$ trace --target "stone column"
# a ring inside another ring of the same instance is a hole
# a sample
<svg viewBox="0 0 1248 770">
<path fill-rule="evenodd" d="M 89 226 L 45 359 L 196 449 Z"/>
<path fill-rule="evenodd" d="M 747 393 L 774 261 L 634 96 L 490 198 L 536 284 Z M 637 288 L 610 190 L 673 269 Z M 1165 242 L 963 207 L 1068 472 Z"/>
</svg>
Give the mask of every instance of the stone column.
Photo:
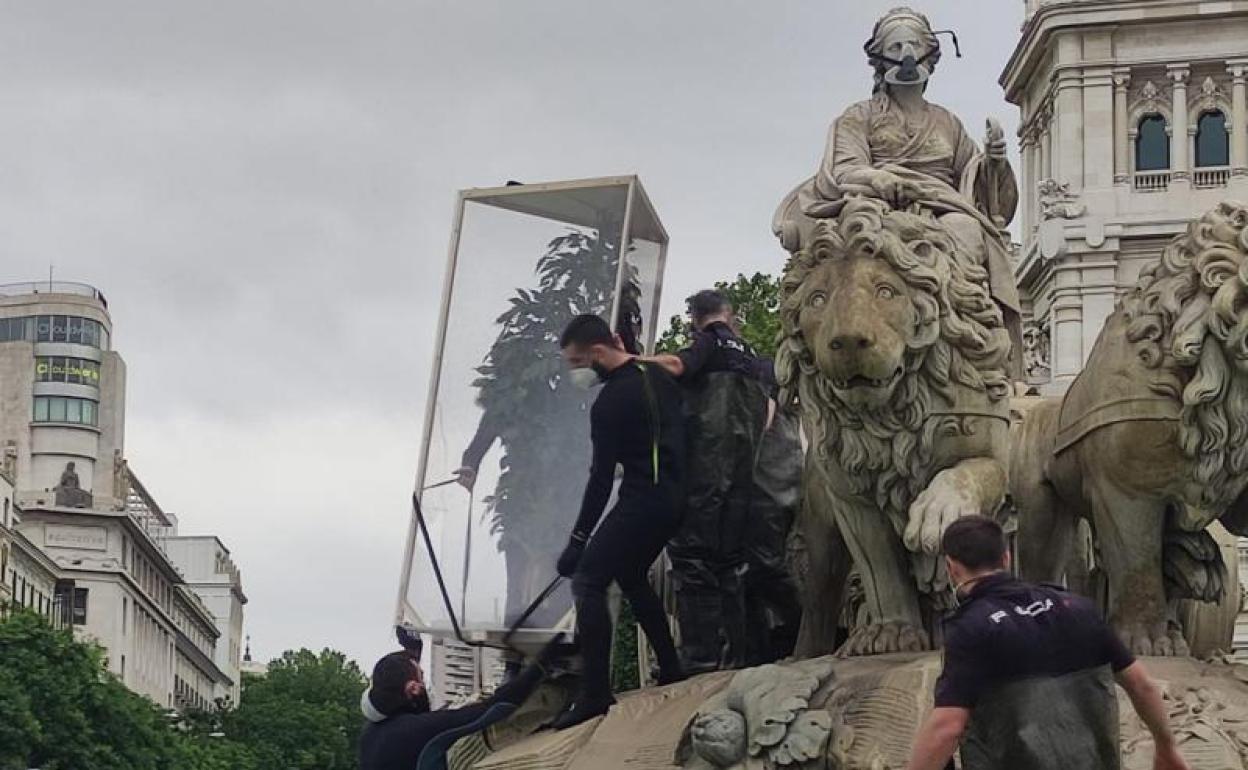
<svg viewBox="0 0 1248 770">
<path fill-rule="evenodd" d="M 1130 151 L 1131 145 L 1129 136 L 1127 91 L 1130 79 L 1130 70 L 1126 68 L 1116 68 L 1113 73 L 1114 93 L 1114 114 L 1113 118 L 1114 128 L 1114 183 L 1120 185 L 1129 184 L 1131 171 Z"/>
<path fill-rule="evenodd" d="M 1035 224 L 1035 215 L 1036 187 L 1038 180 L 1035 172 L 1036 168 L 1036 149 L 1034 133 L 1030 128 L 1021 132 L 1020 141 L 1021 167 L 1020 172 L 1020 192 L 1022 197 L 1023 227 L 1023 236 L 1025 241 Z"/>
<path fill-rule="evenodd" d="M 1052 177 L 1060 182 L 1070 184 L 1073 190 L 1081 193 L 1085 185 L 1085 180 L 1083 78 L 1081 71 L 1071 69 L 1060 70 L 1056 77 L 1055 96 L 1053 110 L 1052 133 L 1054 140 L 1050 148 Z"/>
<path fill-rule="evenodd" d="M 1172 82 L 1173 97 L 1172 106 L 1171 145 L 1171 181 L 1187 185 L 1190 176 L 1189 149 L 1190 142 L 1187 91 L 1187 81 L 1191 71 L 1187 64 L 1173 64 L 1167 66 L 1168 75 Z"/>
<path fill-rule="evenodd" d="M 1246 88 L 1246 77 L 1248 77 L 1248 59 L 1228 60 L 1228 71 L 1232 78 L 1231 154 L 1231 175 L 1236 176 L 1248 176 L 1248 88 Z"/>
</svg>

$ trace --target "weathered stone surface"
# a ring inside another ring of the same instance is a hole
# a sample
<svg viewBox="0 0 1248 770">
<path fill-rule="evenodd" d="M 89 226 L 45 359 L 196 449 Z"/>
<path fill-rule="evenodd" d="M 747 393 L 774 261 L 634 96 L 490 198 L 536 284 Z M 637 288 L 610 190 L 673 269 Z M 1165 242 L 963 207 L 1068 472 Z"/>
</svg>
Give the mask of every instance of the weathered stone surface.
<svg viewBox="0 0 1248 770">
<path fill-rule="evenodd" d="M 488 770 L 518 768 L 549 770 L 771 770 L 781 769 L 880 770 L 905 767 L 916 733 L 931 707 L 933 687 L 942 667 L 938 652 L 850 658 L 826 658 L 705 675 L 680 684 L 630 693 L 605 717 L 565 732 L 540 731 L 525 738 L 502 739 L 502 733 L 517 734 L 516 724 L 505 725 L 485 739 L 462 740 L 451 763 L 452 770 Z M 1181 749 L 1194 770 L 1248 770 L 1248 667 L 1186 658 L 1147 658 L 1142 661 L 1161 687 Z M 1118 689 L 1123 770 L 1147 770 L 1152 764 L 1152 740 L 1123 691 Z"/>
<path fill-rule="evenodd" d="M 943 528 L 960 516 L 996 513 L 1005 496 L 1009 393 L 1022 372 L 1019 303 L 1002 229 L 1013 216 L 1019 195 L 1000 126 L 990 119 L 981 150 L 955 115 L 925 100 L 924 89 L 940 58 L 940 46 L 926 17 L 908 8 L 895 8 L 877 21 L 866 50 L 876 73 L 871 99 L 852 105 L 832 124 L 821 168 L 780 203 L 772 227 L 792 257 L 783 279 L 781 316 L 784 336 L 775 361 L 785 405 L 800 405 L 809 446 L 804 501 L 796 532 L 805 596 L 797 656 L 808 657 L 832 652 L 851 562 L 862 587 L 863 605 L 844 650 L 852 656 L 922 650 L 931 647 L 930 609 L 943 603 L 947 581 L 938 551 Z"/>
<path fill-rule="evenodd" d="M 1097 565 L 1108 581 L 1108 615 L 1138 655 L 1183 655 L 1189 650 L 1173 610 L 1181 599 L 1217 603 L 1227 595 L 1228 577 L 1218 543 L 1204 530 L 1217 519 L 1233 534 L 1248 534 L 1248 375 L 1243 368 L 1248 290 L 1243 271 L 1248 265 L 1248 206 L 1225 202 L 1190 225 L 1187 233 L 1175 239 L 1110 316 L 1081 374 L 1062 398 L 1049 400 L 1029 410 L 1012 436 L 1009 487 L 1019 510 L 1019 568 L 1026 579 L 1060 582 L 1064 576 L 1078 519 L 1090 517 L 1096 536 Z M 1230 647 L 1209 639 L 1208 628 L 1231 626 L 1217 618 L 1201 625 L 1201 648 Z M 1194 623 L 1197 613 L 1189 608 L 1180 613 Z"/>
</svg>

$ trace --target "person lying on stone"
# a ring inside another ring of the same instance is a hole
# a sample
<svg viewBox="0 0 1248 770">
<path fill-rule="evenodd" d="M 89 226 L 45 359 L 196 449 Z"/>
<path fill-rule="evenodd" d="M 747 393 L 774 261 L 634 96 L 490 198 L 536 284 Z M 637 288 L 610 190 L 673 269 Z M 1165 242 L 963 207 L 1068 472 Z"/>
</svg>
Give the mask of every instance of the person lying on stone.
<svg viewBox="0 0 1248 770">
<path fill-rule="evenodd" d="M 420 647 L 405 643 L 400 630 L 400 639 L 406 649 L 383 656 L 373 668 L 370 687 L 361 696 L 361 710 L 368 721 L 359 740 L 359 766 L 361 770 L 445 770 L 447 753 L 458 739 L 482 730 L 510 716 L 525 702 L 546 675 L 551 660 L 563 640 L 563 634 L 558 634 L 520 674 L 498 688 L 492 696 L 482 702 L 455 709 L 431 710 L 423 671 L 419 663 Z"/>
<path fill-rule="evenodd" d="M 935 686 L 935 707 L 917 735 L 908 770 L 943 770 L 960 746 L 963 770 L 1114 770 L 1120 767 L 1118 718 L 1114 680 L 1125 690 L 1135 710 L 1154 737 L 1156 770 L 1187 770 L 1188 765 L 1178 751 L 1159 689 L 1089 600 L 1052 586 L 1027 584 L 1010 575 L 1010 557 L 1002 527 L 987 517 L 969 516 L 950 524 L 941 541 L 958 606 L 945 620 L 944 668 Z"/>
</svg>

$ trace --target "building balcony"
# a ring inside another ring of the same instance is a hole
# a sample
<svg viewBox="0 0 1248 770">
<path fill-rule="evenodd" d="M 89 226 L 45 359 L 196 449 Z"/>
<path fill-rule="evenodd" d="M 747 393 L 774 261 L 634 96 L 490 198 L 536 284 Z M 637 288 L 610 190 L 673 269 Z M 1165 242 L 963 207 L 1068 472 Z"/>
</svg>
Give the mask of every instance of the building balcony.
<svg viewBox="0 0 1248 770">
<path fill-rule="evenodd" d="M 30 282 L 22 282 L 0 285 L 0 297 L 12 297 L 36 294 L 65 294 L 85 297 L 98 301 L 107 308 L 107 302 L 103 294 L 97 289 L 87 284 L 75 282 L 59 281 L 34 281 Z"/>
<path fill-rule="evenodd" d="M 1205 167 L 1195 169 L 1192 176 L 1193 185 L 1194 189 L 1214 189 L 1228 186 L 1231 173 L 1229 165 L 1221 167 Z"/>
<path fill-rule="evenodd" d="M 1164 192 L 1168 190 L 1172 172 L 1167 171 L 1158 171 L 1136 172 L 1133 176 L 1133 189 L 1137 192 Z"/>
</svg>

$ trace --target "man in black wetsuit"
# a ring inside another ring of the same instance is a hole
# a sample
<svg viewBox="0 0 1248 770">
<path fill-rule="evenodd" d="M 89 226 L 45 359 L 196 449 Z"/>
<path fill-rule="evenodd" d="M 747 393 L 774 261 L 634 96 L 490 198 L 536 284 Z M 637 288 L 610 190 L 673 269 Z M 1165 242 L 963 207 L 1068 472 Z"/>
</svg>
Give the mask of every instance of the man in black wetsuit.
<svg viewBox="0 0 1248 770">
<path fill-rule="evenodd" d="M 768 397 L 763 381 L 769 363 L 759 359 L 733 328 L 733 308 L 725 295 L 715 290 L 704 290 L 686 300 L 694 332 L 691 344 L 675 355 L 661 355 L 650 359 L 677 377 L 685 393 L 689 470 L 682 524 L 669 546 L 680 633 L 682 662 L 689 673 L 740 667 L 746 664 L 747 636 L 745 575 L 747 570 L 747 538 L 756 459 L 767 419 Z"/>
<path fill-rule="evenodd" d="M 559 342 L 573 382 L 587 388 L 604 383 L 591 410 L 592 464 L 581 507 L 568 544 L 557 564 L 559 574 L 571 577 L 577 612 L 577 636 L 583 664 L 580 692 L 571 707 L 552 723 L 555 728 L 569 727 L 605 713 L 614 702 L 610 687 L 609 666 L 612 630 L 606 595 L 610 583 L 618 582 L 658 658 L 660 684 L 676 681 L 684 677 L 661 603 L 648 580 L 648 570 L 676 528 L 683 469 L 684 438 L 678 387 L 660 368 L 639 363 L 600 317 L 584 314 L 571 321 Z M 612 490 L 617 464 L 623 468 L 617 503 L 596 528 Z"/>
<path fill-rule="evenodd" d="M 917 736 L 908 770 L 940 770 L 947 767 L 960 742 L 963 770 L 1114 770 L 1120 766 L 1115 680 L 1128 694 L 1135 710 L 1155 738 L 1155 770 L 1188 770 L 1167 724 L 1167 712 L 1158 689 L 1090 601 L 1056 587 L 1024 583 L 1009 574 L 1010 560 L 1002 528 L 992 519 L 972 515 L 952 523 L 944 534 L 942 545 L 960 606 L 945 620 L 944 669 L 935 686 L 935 708 Z"/>
<path fill-rule="evenodd" d="M 538 658 L 513 679 L 498 688 L 492 697 L 483 702 L 461 708 L 431 711 L 423 673 L 418 661 L 419 646 L 392 653 L 379 660 L 373 669 L 370 688 L 361 697 L 361 709 L 369 722 L 361 734 L 359 746 L 359 770 L 445 770 L 447 752 L 458 739 L 481 730 L 511 715 L 528 697 L 542 680 L 550 659 L 562 639 L 562 635 L 547 645 Z"/>
</svg>

